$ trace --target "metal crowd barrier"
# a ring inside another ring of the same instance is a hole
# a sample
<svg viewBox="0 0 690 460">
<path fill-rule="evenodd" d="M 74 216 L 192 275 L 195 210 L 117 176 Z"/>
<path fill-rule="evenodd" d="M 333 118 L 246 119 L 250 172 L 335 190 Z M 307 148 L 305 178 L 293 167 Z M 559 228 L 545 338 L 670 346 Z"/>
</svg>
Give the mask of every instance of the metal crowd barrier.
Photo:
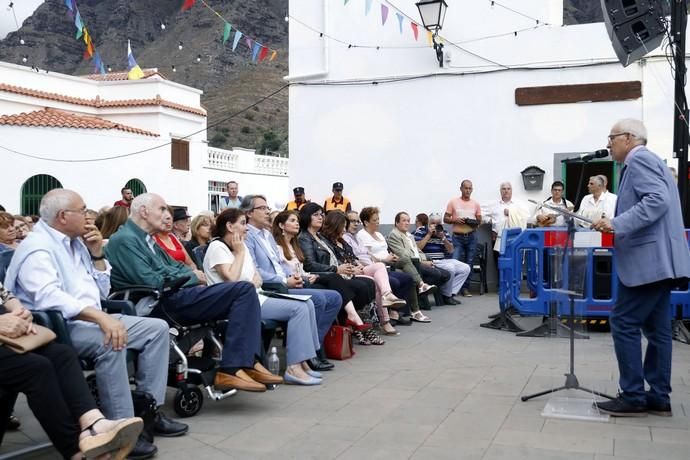
<svg viewBox="0 0 690 460">
<path fill-rule="evenodd" d="M 569 314 L 567 297 L 562 290 L 577 291 L 579 295 L 575 297 L 575 315 L 591 322 L 606 322 L 615 303 L 617 294 L 617 282 L 615 252 L 613 245 L 614 235 L 587 230 L 576 232 L 569 246 L 573 248 L 567 265 L 563 264 L 564 248 L 568 237 L 566 229 L 536 228 L 532 229 L 506 229 L 501 238 L 501 254 L 498 261 L 499 277 L 499 301 L 502 312 L 516 311 L 522 316 L 564 316 Z M 679 340 L 690 343 L 690 333 L 683 321 L 690 319 L 690 292 L 687 283 L 672 290 L 670 306 L 674 320 L 674 333 Z M 686 230 L 686 236 L 690 241 L 690 230 Z M 564 279 L 569 280 L 566 286 Z"/>
</svg>

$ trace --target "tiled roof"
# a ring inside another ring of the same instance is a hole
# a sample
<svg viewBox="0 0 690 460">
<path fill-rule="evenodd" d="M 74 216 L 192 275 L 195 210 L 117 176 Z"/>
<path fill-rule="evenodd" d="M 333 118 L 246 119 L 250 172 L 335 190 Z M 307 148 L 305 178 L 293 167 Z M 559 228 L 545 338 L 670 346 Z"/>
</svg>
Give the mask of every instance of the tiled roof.
<svg viewBox="0 0 690 460">
<path fill-rule="evenodd" d="M 81 77 L 91 80 L 102 81 L 119 81 L 128 80 L 128 71 L 123 71 L 121 72 L 110 72 L 104 75 L 100 74 L 96 74 L 82 75 Z M 153 69 L 143 69 L 144 74 L 143 79 L 146 79 L 153 76 L 158 76 L 163 79 L 168 80 L 163 74 L 159 73 L 157 69 Z"/>
<path fill-rule="evenodd" d="M 131 133 L 154 137 L 158 137 L 158 134 L 138 128 L 132 127 L 100 118 L 91 116 L 78 115 L 73 113 L 51 108 L 45 108 L 45 109 L 17 114 L 0 116 L 0 125 L 29 126 L 35 126 L 65 128 L 92 129 L 114 129 Z"/>
<path fill-rule="evenodd" d="M 202 109 L 183 105 L 162 99 L 158 94 L 155 98 L 146 99 L 103 100 L 98 96 L 94 99 L 89 99 L 74 97 L 56 93 L 48 92 L 0 83 L 0 91 L 3 91 L 33 97 L 84 106 L 97 107 L 126 107 L 149 106 L 161 106 L 206 117 L 206 111 Z"/>
</svg>

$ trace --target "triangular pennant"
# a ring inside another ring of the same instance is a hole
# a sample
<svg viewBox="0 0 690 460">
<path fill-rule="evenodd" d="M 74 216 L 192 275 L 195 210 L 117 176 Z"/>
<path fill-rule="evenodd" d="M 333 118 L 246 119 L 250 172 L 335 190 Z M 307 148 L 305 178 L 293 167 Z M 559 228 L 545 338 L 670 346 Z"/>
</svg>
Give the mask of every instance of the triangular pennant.
<svg viewBox="0 0 690 460">
<path fill-rule="evenodd" d="M 263 61 L 267 56 L 268 52 L 268 48 L 264 47 L 263 46 L 260 52 L 258 58 L 259 62 Z"/>
<path fill-rule="evenodd" d="M 184 2 L 182 6 L 181 11 L 185 11 L 190 9 L 194 6 L 195 2 L 195 0 L 184 0 Z"/>
<path fill-rule="evenodd" d="M 95 73 L 99 72 L 99 70 L 102 64 L 100 56 L 98 52 L 96 52 L 93 58 L 93 63 L 94 67 L 93 69 L 93 73 Z"/>
<path fill-rule="evenodd" d="M 224 45 L 227 41 L 229 37 L 231 30 L 231 24 L 230 24 L 227 22 L 225 22 L 224 27 L 223 36 L 223 40 L 222 41 Z"/>
<path fill-rule="evenodd" d="M 86 27 L 84 27 L 83 30 L 83 40 L 86 46 L 87 45 L 91 44 L 91 38 L 88 31 Z"/>
<path fill-rule="evenodd" d="M 77 39 L 81 38 L 82 34 L 82 30 L 84 26 L 82 22 L 82 20 L 79 11 L 77 10 L 75 17 L 75 27 L 77 28 L 77 32 L 76 39 Z"/>
<path fill-rule="evenodd" d="M 235 33 L 233 41 L 232 51 L 236 51 L 235 50 L 243 34 L 240 31 L 236 30 Z"/>
<path fill-rule="evenodd" d="M 277 51 L 275 50 L 273 50 L 271 54 L 271 58 L 270 56 L 269 61 L 273 61 L 276 57 L 277 55 Z"/>
<path fill-rule="evenodd" d="M 64 0 L 65 6 L 70 10 L 68 11 L 73 11 L 72 0 Z"/>
<path fill-rule="evenodd" d="M 401 35 L 403 32 L 403 18 L 404 18 L 402 14 L 398 12 L 396 12 L 396 16 L 398 20 L 399 24 L 399 31 Z"/>
<path fill-rule="evenodd" d="M 416 41 L 418 40 L 419 30 L 418 31 L 418 26 L 416 23 L 412 22 L 411 23 L 411 27 L 413 31 L 413 35 L 414 35 Z"/>
<path fill-rule="evenodd" d="M 386 5 L 382 4 L 381 5 L 381 9 L 382 25 L 386 25 L 385 24 L 387 20 L 389 9 Z"/>
<path fill-rule="evenodd" d="M 245 37 L 245 43 L 249 49 L 252 49 L 253 43 L 252 39 L 248 37 Z"/>
<path fill-rule="evenodd" d="M 252 50 L 252 61 L 255 62 L 257 61 L 258 54 L 262 47 L 259 43 L 255 42 L 254 42 Z"/>
<path fill-rule="evenodd" d="M 368 15 L 371 9 L 372 4 L 372 0 L 365 0 L 365 15 Z"/>
<path fill-rule="evenodd" d="M 430 46 L 433 45 L 433 35 L 431 31 L 427 31 L 427 37 L 428 43 Z"/>
</svg>

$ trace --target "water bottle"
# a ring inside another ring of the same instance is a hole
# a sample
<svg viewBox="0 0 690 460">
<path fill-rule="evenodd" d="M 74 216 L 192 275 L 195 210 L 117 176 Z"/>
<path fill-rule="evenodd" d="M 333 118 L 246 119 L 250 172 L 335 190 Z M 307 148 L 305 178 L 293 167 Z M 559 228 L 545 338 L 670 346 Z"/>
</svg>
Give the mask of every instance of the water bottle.
<svg viewBox="0 0 690 460">
<path fill-rule="evenodd" d="M 271 373 L 275 375 L 279 375 L 280 369 L 280 360 L 277 354 L 276 347 L 272 347 L 269 354 L 268 359 L 268 368 Z"/>
</svg>

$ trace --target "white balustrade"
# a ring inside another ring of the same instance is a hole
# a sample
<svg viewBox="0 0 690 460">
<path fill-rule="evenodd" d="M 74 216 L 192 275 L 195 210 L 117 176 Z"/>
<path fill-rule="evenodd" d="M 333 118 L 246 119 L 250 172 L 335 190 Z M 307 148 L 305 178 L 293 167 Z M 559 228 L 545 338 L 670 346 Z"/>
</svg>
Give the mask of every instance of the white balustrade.
<svg viewBox="0 0 690 460">
<path fill-rule="evenodd" d="M 253 151 L 243 149 L 229 150 L 208 147 L 207 160 L 206 167 L 228 171 L 284 176 L 288 176 L 289 158 L 263 155 L 258 155 Z"/>
</svg>

